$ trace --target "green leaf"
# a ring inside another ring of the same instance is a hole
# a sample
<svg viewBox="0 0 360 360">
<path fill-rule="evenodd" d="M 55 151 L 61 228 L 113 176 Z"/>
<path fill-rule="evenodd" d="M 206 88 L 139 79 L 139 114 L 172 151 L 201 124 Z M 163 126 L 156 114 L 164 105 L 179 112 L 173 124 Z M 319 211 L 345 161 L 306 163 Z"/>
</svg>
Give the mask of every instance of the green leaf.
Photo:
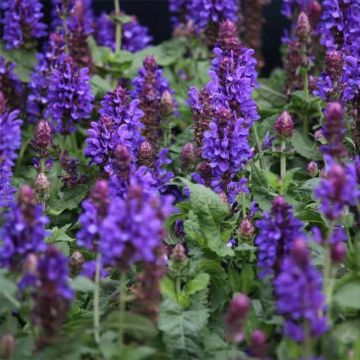
<svg viewBox="0 0 360 360">
<path fill-rule="evenodd" d="M 192 210 L 196 217 L 192 216 L 191 225 L 196 230 L 191 233 L 192 237 L 199 242 L 200 247 L 205 245 L 211 250 L 216 253 L 219 257 L 232 256 L 234 255 L 234 251 L 225 245 L 227 244 L 222 239 L 221 232 L 221 225 L 224 220 L 229 214 L 229 207 L 220 199 L 219 195 L 215 193 L 206 187 L 198 184 L 193 184 L 183 179 L 183 181 L 190 191 L 190 201 Z M 185 232 L 189 227 L 189 222 L 185 224 Z"/>
<path fill-rule="evenodd" d="M 6 277 L 7 271 L 1 268 L 0 273 L 0 315 L 6 314 L 8 312 L 12 310 L 20 307 L 20 303 L 16 298 L 17 288 L 18 290 L 16 283 L 12 281 Z"/>
<path fill-rule="evenodd" d="M 51 235 L 47 240 L 48 243 L 52 243 L 60 241 L 65 242 L 70 242 L 74 241 L 74 239 L 67 235 L 66 232 L 72 225 L 73 224 L 66 224 L 60 228 L 56 226 L 51 229 Z"/>
<path fill-rule="evenodd" d="M 334 299 L 338 306 L 345 308 L 358 309 L 360 309 L 360 280 L 356 280 L 358 281 L 353 281 L 344 285 L 343 287 L 339 288 L 335 294 Z"/>
<path fill-rule="evenodd" d="M 73 289 L 77 291 L 84 292 L 93 292 L 95 288 L 95 283 L 88 278 L 80 275 L 71 280 L 70 284 Z"/>
<path fill-rule="evenodd" d="M 334 334 L 335 338 L 339 339 L 342 343 L 349 344 L 353 343 L 355 341 L 360 338 L 360 321 L 358 320 L 355 320 L 351 321 L 347 321 L 336 326 L 334 330 Z"/>
<path fill-rule="evenodd" d="M 177 300 L 176 287 L 174 280 L 173 281 L 170 277 L 166 276 L 161 281 L 160 287 L 161 289 L 162 294 L 166 295 L 170 297 L 174 300 L 176 301 Z"/>
<path fill-rule="evenodd" d="M 322 155 L 319 150 L 317 145 L 307 137 L 303 135 L 300 131 L 296 130 L 293 135 L 291 141 L 292 145 L 298 154 L 299 154 L 309 160 L 322 160 Z"/>
<path fill-rule="evenodd" d="M 203 331 L 207 324 L 208 320 L 208 313 L 206 308 L 202 308 L 194 310 L 183 310 L 176 302 L 169 298 L 165 298 L 161 306 L 159 322 L 159 328 L 163 333 L 163 338 L 167 348 L 173 358 L 185 360 L 192 359 L 203 359 L 204 350 L 203 349 Z"/>
<path fill-rule="evenodd" d="M 229 359 L 229 354 L 232 349 L 231 345 L 223 340 L 219 335 L 214 333 L 209 333 L 205 338 L 205 357 L 203 358 L 210 360 L 220 360 Z"/>
<path fill-rule="evenodd" d="M 208 287 L 210 280 L 210 278 L 209 274 L 205 273 L 202 273 L 198 275 L 187 284 L 187 293 L 190 295 L 192 295 L 196 293 L 197 292 L 204 290 Z"/>
<path fill-rule="evenodd" d="M 5 50 L 4 44 L 0 41 L 0 55 L 5 58 L 5 61 L 12 62 L 17 65 L 14 69 L 14 73 L 19 77 L 21 81 L 25 82 L 29 82 L 30 78 L 30 75 L 33 70 L 35 66 L 36 60 L 34 52 L 25 51 L 21 49 Z"/>
</svg>

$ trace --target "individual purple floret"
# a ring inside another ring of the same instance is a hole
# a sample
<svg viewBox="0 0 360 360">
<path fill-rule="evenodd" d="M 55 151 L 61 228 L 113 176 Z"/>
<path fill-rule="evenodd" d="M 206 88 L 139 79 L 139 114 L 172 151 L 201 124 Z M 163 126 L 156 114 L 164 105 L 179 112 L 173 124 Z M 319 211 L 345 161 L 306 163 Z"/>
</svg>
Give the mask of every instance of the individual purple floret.
<svg viewBox="0 0 360 360">
<path fill-rule="evenodd" d="M 73 124 L 90 117 L 93 106 L 93 101 L 94 97 L 89 84 L 88 68 L 79 68 L 69 56 L 60 62 L 57 67 L 53 69 L 49 80 L 48 103 L 47 115 L 51 118 L 52 124 L 56 131 L 64 134 L 74 132 L 75 128 Z"/>
<path fill-rule="evenodd" d="M 36 204 L 36 195 L 33 189 L 25 184 L 20 190 L 17 204 L 12 203 L 10 207 L 4 216 L 4 224 L 0 231 L 0 237 L 3 241 L 0 253 L 0 262 L 1 266 L 5 266 L 14 270 L 20 270 L 22 263 L 28 254 L 41 252 L 46 250 L 45 238 L 49 233 L 44 229 L 49 219 L 44 215 L 42 205 Z"/>
<path fill-rule="evenodd" d="M 11 184 L 12 173 L 12 169 L 17 156 L 17 151 L 21 146 L 21 128 L 22 121 L 18 119 L 19 114 L 19 110 L 8 112 L 4 103 L 4 98 L 0 90 L 0 169 L 0 207 L 7 207 L 12 200 L 15 190 Z"/>
<path fill-rule="evenodd" d="M 317 338 L 327 331 L 328 328 L 326 318 L 323 314 L 325 309 L 325 298 L 322 292 L 322 279 L 321 275 L 312 264 L 306 242 L 303 238 L 297 238 L 292 244 L 290 254 L 284 258 L 281 267 L 281 272 L 275 280 L 275 293 L 277 297 L 277 309 L 279 313 L 285 317 L 285 335 L 298 342 L 303 341 L 305 336 L 305 327 L 309 328 L 311 338 Z"/>
<path fill-rule="evenodd" d="M 324 215 L 329 221 L 333 221 L 339 219 L 343 214 L 346 206 L 356 205 L 356 202 L 359 196 L 359 191 L 357 187 L 356 171 L 354 165 L 350 164 L 346 166 L 333 162 L 328 164 L 324 175 L 319 185 L 315 190 L 315 197 L 321 202 L 321 210 Z"/>
<path fill-rule="evenodd" d="M 47 34 L 46 30 L 46 26 L 42 21 L 43 15 L 41 2 L 37 0 L 1 0 L 0 8 L 3 12 L 3 16 L 1 20 L 3 27 L 3 39 L 8 50 L 16 48 L 25 45 L 31 47 L 35 39 L 43 38 Z"/>
<path fill-rule="evenodd" d="M 122 41 L 121 46 L 122 50 L 133 52 L 133 53 L 141 50 L 148 46 L 152 42 L 152 37 L 148 33 L 148 28 L 139 24 L 135 16 L 132 16 L 130 21 L 123 24 L 122 27 Z M 104 13 L 96 20 L 96 30 L 95 35 L 97 43 L 101 46 L 105 46 L 109 47 L 113 50 L 115 50 L 115 25 L 113 21 L 109 17 L 109 16 Z"/>
<path fill-rule="evenodd" d="M 173 112 L 175 107 L 174 101 L 172 97 L 173 91 L 170 87 L 169 83 L 164 76 L 162 71 L 157 64 L 155 58 L 152 56 L 147 56 L 143 62 L 143 66 L 139 71 L 138 75 L 132 82 L 134 89 L 132 93 L 133 97 L 140 100 L 140 109 L 144 112 L 144 116 L 141 120 L 144 125 L 143 135 L 156 150 L 162 137 L 162 124 L 165 117 Z M 170 111 L 168 111 L 168 107 L 170 107 Z"/>
<path fill-rule="evenodd" d="M 303 225 L 301 221 L 294 217 L 292 207 L 281 196 L 277 196 L 274 200 L 270 213 L 264 213 L 264 219 L 258 220 L 255 224 L 259 231 L 254 243 L 258 246 L 259 251 L 258 256 L 258 266 L 260 270 L 259 277 L 263 278 L 268 275 L 279 274 L 281 263 L 283 259 L 289 252 L 294 239 L 302 235 L 303 233 L 302 229 Z"/>
<path fill-rule="evenodd" d="M 106 94 L 104 98 L 101 102 L 101 109 L 99 110 L 101 117 L 97 122 L 92 122 L 91 127 L 88 131 L 88 137 L 86 141 L 87 145 L 85 149 L 85 155 L 91 159 L 91 162 L 101 166 L 107 173 L 111 174 L 113 170 L 114 151 L 118 145 L 126 145 L 131 152 L 132 160 L 136 159 L 138 148 L 143 141 L 141 134 L 141 130 L 143 127 L 141 120 L 143 113 L 139 108 L 139 100 L 130 100 L 128 93 L 122 87 L 118 87 L 117 89 Z"/>
<path fill-rule="evenodd" d="M 305 11 L 309 4 L 312 0 L 283 0 L 281 13 L 288 18 L 291 19 L 295 11 L 299 12 L 304 11 Z"/>
<path fill-rule="evenodd" d="M 104 219 L 101 231 L 101 240 L 99 244 L 99 249 L 105 262 L 115 264 L 121 268 L 126 268 L 135 262 L 140 261 L 151 262 L 157 259 L 153 251 L 162 243 L 165 233 L 164 222 L 166 218 L 172 210 L 171 201 L 170 197 L 160 197 L 144 190 L 143 186 L 134 183 L 130 185 L 126 198 L 117 198 L 113 199 L 110 205 L 107 217 Z"/>
</svg>

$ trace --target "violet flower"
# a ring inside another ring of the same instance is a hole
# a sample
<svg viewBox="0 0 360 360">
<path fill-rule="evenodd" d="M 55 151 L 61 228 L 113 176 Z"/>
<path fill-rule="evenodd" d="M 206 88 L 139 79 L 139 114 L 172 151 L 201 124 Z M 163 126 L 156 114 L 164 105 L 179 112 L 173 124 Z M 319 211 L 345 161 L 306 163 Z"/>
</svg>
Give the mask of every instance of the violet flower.
<svg viewBox="0 0 360 360">
<path fill-rule="evenodd" d="M 3 39 L 5 43 L 6 49 L 10 50 L 24 45 L 29 46 L 34 42 L 34 39 L 38 39 L 43 37 L 47 34 L 46 30 L 46 26 L 42 21 L 43 17 L 42 6 L 41 2 L 37 0 L 1 0 L 0 8 L 3 12 L 3 17 L 1 20 L 3 27 Z"/>
<path fill-rule="evenodd" d="M 306 242 L 303 238 L 298 238 L 293 243 L 290 254 L 284 258 L 281 267 L 281 272 L 275 280 L 275 291 L 277 298 L 277 311 L 285 317 L 285 335 L 298 342 L 303 341 L 305 336 L 304 327 L 305 322 L 309 328 L 311 338 L 317 338 L 327 331 L 328 328 L 326 318 L 323 314 L 325 309 L 325 298 L 322 292 L 322 279 L 321 275 L 312 264 L 310 258 Z"/>
<path fill-rule="evenodd" d="M 58 66 L 53 69 L 49 79 L 48 102 L 47 115 L 51 118 L 53 127 L 56 131 L 64 134 L 74 132 L 75 130 L 74 124 L 82 120 L 90 117 L 92 111 L 94 98 L 89 83 L 88 68 L 78 68 L 71 57 L 67 57 L 59 62 Z"/>
<path fill-rule="evenodd" d="M 41 252 L 46 249 L 45 239 L 49 233 L 44 229 L 49 219 L 44 215 L 42 205 L 36 204 L 36 195 L 33 189 L 26 185 L 20 189 L 18 203 L 12 203 L 4 216 L 4 224 L 0 232 L 0 237 L 3 241 L 0 253 L 0 262 L 1 266 L 9 267 L 14 270 L 20 270 L 22 263 L 28 254 Z"/>
<path fill-rule="evenodd" d="M 274 200 L 270 213 L 264 213 L 264 219 L 258 220 L 255 224 L 259 231 L 254 243 L 258 246 L 259 251 L 258 256 L 258 266 L 260 270 L 259 277 L 263 278 L 268 275 L 278 274 L 283 259 L 289 252 L 294 239 L 302 235 L 303 233 L 303 225 L 301 221 L 294 217 L 292 208 L 281 196 L 277 196 Z"/>
</svg>

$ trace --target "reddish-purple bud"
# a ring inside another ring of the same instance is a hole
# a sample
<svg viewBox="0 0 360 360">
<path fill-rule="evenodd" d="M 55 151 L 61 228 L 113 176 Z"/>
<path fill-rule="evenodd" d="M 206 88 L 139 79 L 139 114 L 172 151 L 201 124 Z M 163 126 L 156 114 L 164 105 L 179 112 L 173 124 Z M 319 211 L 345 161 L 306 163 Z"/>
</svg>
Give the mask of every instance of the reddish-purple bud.
<svg viewBox="0 0 360 360">
<path fill-rule="evenodd" d="M 196 168 L 197 171 L 204 181 L 206 185 L 210 185 L 212 176 L 212 169 L 209 163 L 205 161 L 204 161 L 200 163 L 199 163 Z"/>
<path fill-rule="evenodd" d="M 16 341 L 14 336 L 10 334 L 4 334 L 1 338 L 0 346 L 0 350 L 1 356 L 2 357 L 5 359 L 10 359 L 12 356 L 15 346 Z"/>
<path fill-rule="evenodd" d="M 245 237 L 251 237 L 254 233 L 255 229 L 253 225 L 250 221 L 249 219 L 245 219 L 241 222 L 240 229 L 240 234 Z"/>
<path fill-rule="evenodd" d="M 308 264 L 309 257 L 307 244 L 304 238 L 298 238 L 296 239 L 295 239 L 291 249 L 291 254 L 293 258 L 297 263 L 298 265 L 302 266 L 306 266 L 307 262 Z"/>
<path fill-rule="evenodd" d="M 344 262 L 346 255 L 346 244 L 343 242 L 337 242 L 331 246 L 330 252 L 331 254 L 331 259 L 336 263 L 340 264 Z"/>
<path fill-rule="evenodd" d="M 251 356 L 257 359 L 262 359 L 266 358 L 266 337 L 263 331 L 262 331 L 258 329 L 255 329 L 251 335 Z"/>
<path fill-rule="evenodd" d="M 291 137 L 293 133 L 294 127 L 293 121 L 291 116 L 289 112 L 288 111 L 284 111 L 278 118 L 275 123 L 275 129 L 279 137 L 282 139 Z"/>
<path fill-rule="evenodd" d="M 32 209 L 36 204 L 36 195 L 33 189 L 28 185 L 24 185 L 20 188 L 19 192 L 18 199 L 19 206 L 21 207 L 22 211 L 26 213 L 28 209 L 29 210 Z"/>
<path fill-rule="evenodd" d="M 186 251 L 185 250 L 184 246 L 180 243 L 179 243 L 174 246 L 171 256 L 171 259 L 176 262 L 182 262 L 187 259 Z"/>
<path fill-rule="evenodd" d="M 35 130 L 34 137 L 34 141 L 36 146 L 42 149 L 46 149 L 51 143 L 52 139 L 52 132 L 51 128 L 49 124 L 46 120 L 40 120 L 37 124 Z"/>
<path fill-rule="evenodd" d="M 305 12 L 301 12 L 298 17 L 296 28 L 296 34 L 300 39 L 304 40 L 308 39 L 309 36 L 311 31 L 311 27 L 309 19 Z"/>
<path fill-rule="evenodd" d="M 308 172 L 311 177 L 314 177 L 318 175 L 319 171 L 319 169 L 317 163 L 315 161 L 311 161 L 308 165 L 307 168 Z"/>
<path fill-rule="evenodd" d="M 316 28 L 316 26 L 319 22 L 321 17 L 322 10 L 321 6 L 319 2 L 315 0 L 312 0 L 309 5 L 308 8 L 308 13 L 311 24 L 313 28 Z"/>
<path fill-rule="evenodd" d="M 171 115 L 174 111 L 174 100 L 172 95 L 169 90 L 165 90 L 161 97 L 160 102 L 160 111 L 161 115 L 166 116 L 167 116 Z"/>
<path fill-rule="evenodd" d="M 95 185 L 91 191 L 90 197 L 93 203 L 96 207 L 98 211 L 100 216 L 103 217 L 107 214 L 107 211 L 109 203 L 109 186 L 107 181 L 105 180 L 98 180 Z"/>
<path fill-rule="evenodd" d="M 145 141 L 140 144 L 138 152 L 138 161 L 140 165 L 144 165 L 148 167 L 152 166 L 154 162 L 155 153 L 153 147 L 150 142 L 146 141 Z"/>
<path fill-rule="evenodd" d="M 0 114 L 4 113 L 7 108 L 6 103 L 6 99 L 5 95 L 1 90 L 0 92 Z"/>
<path fill-rule="evenodd" d="M 280 195 L 279 195 L 275 197 L 273 201 L 273 207 L 280 207 L 284 205 L 285 203 L 285 202 L 284 198 Z"/>
<path fill-rule="evenodd" d="M 192 168 L 195 162 L 196 156 L 196 150 L 193 144 L 192 143 L 188 143 L 183 146 L 180 157 L 181 161 L 181 168 L 185 171 Z"/>
<path fill-rule="evenodd" d="M 121 178 L 126 179 L 130 178 L 129 177 L 131 164 L 131 157 L 130 152 L 127 146 L 125 145 L 119 144 L 118 146 L 117 144 L 114 154 L 115 159 L 114 166 L 113 165 L 115 174 Z"/>
<path fill-rule="evenodd" d="M 227 314 L 225 319 L 227 328 L 227 340 L 233 343 L 238 343 L 242 341 L 244 336 L 243 333 L 243 328 L 245 324 L 250 307 L 251 301 L 246 295 L 242 294 L 237 294 L 232 300 Z"/>
<path fill-rule="evenodd" d="M 324 140 L 324 137 L 322 129 L 317 130 L 314 134 L 314 137 L 316 141 L 321 142 Z"/>
</svg>

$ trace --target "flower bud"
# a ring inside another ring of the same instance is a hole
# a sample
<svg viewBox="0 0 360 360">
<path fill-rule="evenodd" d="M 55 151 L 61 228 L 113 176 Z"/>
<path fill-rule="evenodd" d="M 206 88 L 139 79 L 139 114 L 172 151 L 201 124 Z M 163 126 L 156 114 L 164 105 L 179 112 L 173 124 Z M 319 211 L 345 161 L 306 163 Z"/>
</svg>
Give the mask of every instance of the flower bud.
<svg viewBox="0 0 360 360">
<path fill-rule="evenodd" d="M 0 93 L 0 114 L 4 113 L 6 109 L 6 99 L 5 95 L 1 90 Z"/>
<path fill-rule="evenodd" d="M 332 245 L 330 251 L 331 259 L 336 263 L 340 264 L 344 262 L 346 255 L 346 245 L 345 243 L 341 241 L 342 242 L 338 242 Z"/>
<path fill-rule="evenodd" d="M 227 205 L 229 204 L 228 198 L 227 194 L 223 191 L 219 193 L 219 196 L 223 203 Z"/>
<path fill-rule="evenodd" d="M 314 137 L 316 141 L 320 142 L 324 141 L 324 137 L 322 129 L 317 130 L 314 134 Z"/>
<path fill-rule="evenodd" d="M 254 330 L 251 336 L 251 356 L 257 359 L 264 359 L 266 356 L 266 337 L 263 331 L 257 329 L 255 330 Z"/>
<path fill-rule="evenodd" d="M 93 203 L 96 207 L 100 216 L 103 217 L 106 215 L 109 203 L 109 186 L 107 181 L 105 180 L 98 180 L 95 185 L 91 191 L 90 197 Z"/>
<path fill-rule="evenodd" d="M 192 143 L 188 143 L 183 146 L 180 157 L 181 159 L 181 168 L 185 171 L 189 169 L 194 165 L 196 157 L 196 151 L 194 146 Z"/>
<path fill-rule="evenodd" d="M 312 0 L 308 6 L 308 13 L 312 28 L 314 28 L 315 29 L 320 20 L 321 16 L 322 10 L 321 6 L 319 2 L 315 0 Z"/>
<path fill-rule="evenodd" d="M 243 333 L 243 328 L 245 324 L 250 307 L 250 299 L 246 295 L 242 294 L 237 294 L 232 300 L 225 320 L 227 329 L 227 340 L 233 343 L 238 343 L 242 341 L 244 336 Z"/>
<path fill-rule="evenodd" d="M 311 31 L 311 27 L 309 19 L 305 12 L 301 12 L 298 17 L 296 28 L 296 34 L 300 39 L 304 40 L 308 39 L 309 36 Z"/>
<path fill-rule="evenodd" d="M 171 258 L 174 262 L 182 262 L 187 259 L 187 257 L 186 252 L 184 247 L 181 243 L 177 243 L 179 244 L 176 244 L 172 251 Z"/>
<path fill-rule="evenodd" d="M 296 239 L 295 239 L 291 249 L 291 254 L 293 258 L 300 266 L 304 266 L 308 263 L 309 257 L 307 244 L 304 238 L 298 238 Z"/>
<path fill-rule="evenodd" d="M 48 195 L 50 187 L 50 182 L 48 178 L 45 173 L 41 172 L 37 175 L 35 182 L 35 190 L 38 195 L 40 198 L 44 198 L 47 194 Z"/>
<path fill-rule="evenodd" d="M 115 174 L 121 178 L 126 179 L 128 179 L 130 172 L 131 160 L 131 156 L 128 147 L 125 145 L 120 144 L 116 146 L 116 147 L 114 155 L 115 159 L 114 166 L 114 170 Z"/>
<path fill-rule="evenodd" d="M 307 168 L 308 172 L 311 177 L 314 177 L 318 175 L 319 171 L 319 169 L 317 163 L 315 161 L 311 161 L 308 165 Z"/>
<path fill-rule="evenodd" d="M 293 135 L 294 126 L 292 118 L 289 112 L 288 111 L 284 111 L 278 118 L 275 123 L 275 129 L 280 139 L 289 138 Z"/>
<path fill-rule="evenodd" d="M 150 142 L 146 141 L 145 141 L 140 144 L 140 146 L 138 152 L 138 161 L 140 165 L 144 165 L 148 167 L 150 167 L 153 165 L 155 153 L 153 147 Z"/>
<path fill-rule="evenodd" d="M 49 124 L 46 120 L 40 120 L 37 124 L 35 130 L 34 137 L 34 141 L 36 146 L 42 149 L 46 149 L 51 143 L 52 137 L 52 132 L 51 128 Z"/>
<path fill-rule="evenodd" d="M 244 219 L 241 224 L 240 227 L 240 234 L 245 237 L 251 237 L 254 233 L 255 229 L 253 225 L 248 219 Z"/>
<path fill-rule="evenodd" d="M 79 272 L 83 265 L 85 261 L 84 255 L 79 251 L 74 251 L 70 258 L 69 264 L 71 271 L 72 274 L 75 274 Z"/>
<path fill-rule="evenodd" d="M 14 336 L 10 334 L 4 334 L 1 339 L 0 348 L 0 352 L 2 357 L 6 359 L 10 359 L 13 353 L 15 347 L 15 343 L 16 341 Z"/>
<path fill-rule="evenodd" d="M 160 111 L 161 115 L 166 116 L 167 116 L 171 115 L 174 111 L 174 100 L 172 94 L 167 90 L 165 90 L 161 97 L 160 102 Z"/>
</svg>

